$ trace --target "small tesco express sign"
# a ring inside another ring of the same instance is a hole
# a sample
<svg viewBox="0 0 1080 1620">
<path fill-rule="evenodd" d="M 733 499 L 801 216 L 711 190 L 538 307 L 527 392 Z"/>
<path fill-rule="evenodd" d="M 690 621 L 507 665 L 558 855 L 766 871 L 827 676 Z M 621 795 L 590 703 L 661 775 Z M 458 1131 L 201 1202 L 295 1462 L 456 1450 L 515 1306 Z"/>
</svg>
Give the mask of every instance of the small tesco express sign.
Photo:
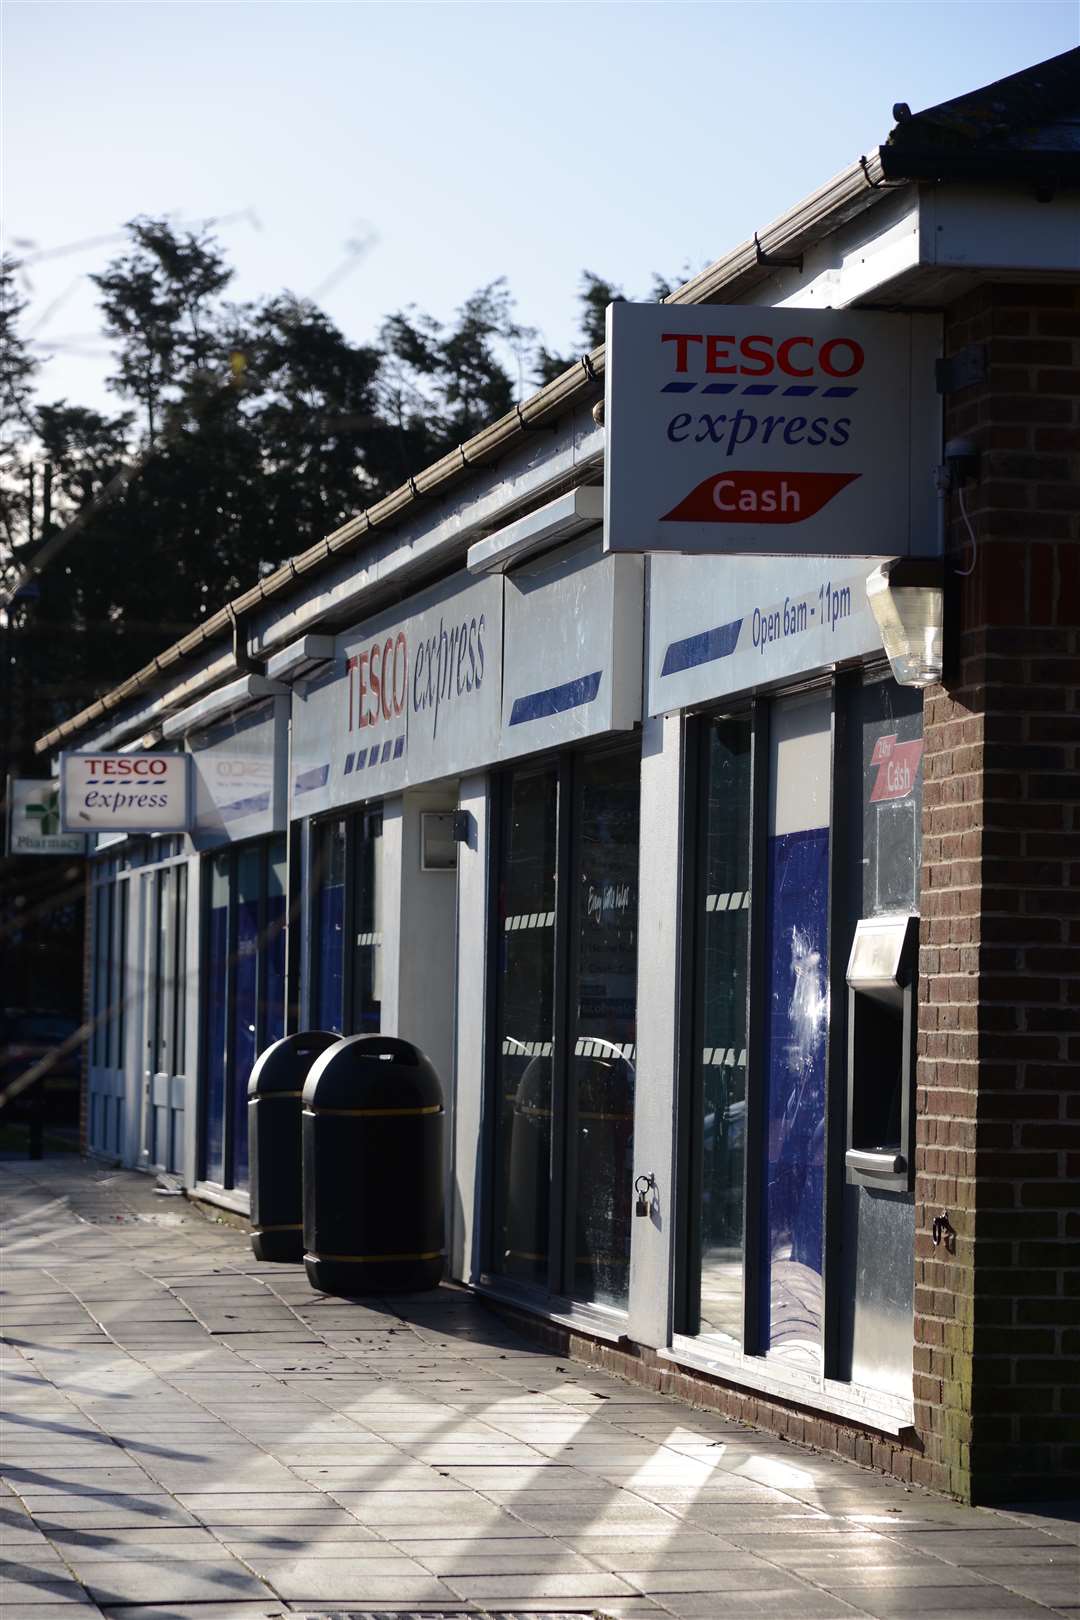
<svg viewBox="0 0 1080 1620">
<path fill-rule="evenodd" d="M 605 544 L 608 550 L 697 553 L 895 556 L 938 554 L 941 544 L 935 470 L 941 458 L 941 411 L 934 385 L 934 361 L 940 351 L 940 321 L 934 316 L 731 306 L 620 305 L 608 309 L 605 419 L 607 439 Z"/>
<path fill-rule="evenodd" d="M 191 820 L 190 789 L 190 757 L 186 754 L 115 754 L 86 752 L 60 755 L 60 808 L 62 829 L 67 832 L 162 833 L 187 831 Z"/>
</svg>

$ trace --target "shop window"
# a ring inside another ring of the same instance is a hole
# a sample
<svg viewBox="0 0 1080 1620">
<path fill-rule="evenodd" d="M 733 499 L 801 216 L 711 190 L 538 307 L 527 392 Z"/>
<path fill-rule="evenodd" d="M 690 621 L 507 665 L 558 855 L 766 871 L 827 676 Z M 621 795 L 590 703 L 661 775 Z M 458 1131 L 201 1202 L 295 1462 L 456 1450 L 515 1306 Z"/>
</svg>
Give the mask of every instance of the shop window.
<svg viewBox="0 0 1080 1620">
<path fill-rule="evenodd" d="M 690 981 L 682 1108 L 684 1267 L 679 1279 L 679 1327 L 734 1349 L 910 1398 L 913 1211 L 907 1188 L 848 1184 L 844 1141 L 849 1098 L 846 964 L 859 918 L 906 917 L 918 909 L 922 731 L 922 696 L 876 674 L 840 677 L 833 688 L 756 702 L 748 713 L 699 721 L 696 857 L 688 887 L 693 919 L 693 977 Z M 899 1016 L 879 1017 L 873 1089 L 850 1103 L 855 1133 L 886 1145 L 896 1140 L 903 1109 Z"/>
<path fill-rule="evenodd" d="M 123 1064 L 127 884 L 117 883 L 117 862 L 98 863 L 95 873 L 93 896 L 93 969 L 92 992 L 93 1031 L 90 1044 L 90 1060 L 93 1067 L 116 1068 Z"/>
<path fill-rule="evenodd" d="M 246 1187 L 248 1176 L 246 1084 L 257 1054 L 284 1034 L 283 988 L 285 965 L 285 839 L 280 837 L 211 856 L 205 960 L 206 970 L 203 1126 L 203 1172 L 206 1179 L 224 1186 Z"/>
<path fill-rule="evenodd" d="M 315 824 L 313 831 L 312 852 L 314 879 L 311 955 L 312 992 L 310 1002 L 312 1027 L 347 1034 L 378 1033 L 381 1021 L 382 977 L 382 811 L 375 809 Z"/>
<path fill-rule="evenodd" d="M 742 1341 L 748 1039 L 748 969 L 750 894 L 751 724 L 748 715 L 716 719 L 703 726 L 703 818 L 700 861 L 694 896 L 698 983 L 692 1058 L 694 1091 L 691 1193 L 699 1210 L 698 1233 L 690 1259 L 691 1330 Z"/>
<path fill-rule="evenodd" d="M 504 778 L 498 865 L 496 1076 L 492 1269 L 504 1277 L 584 1302 L 625 1308 L 628 1290 L 636 1020 L 639 753 L 621 748 L 520 768 Z"/>
<path fill-rule="evenodd" d="M 312 955 L 314 990 L 312 1006 L 312 1021 L 315 1028 L 340 1033 L 344 1032 L 344 977 L 345 880 L 347 823 L 344 817 L 316 824 L 313 839 L 313 858 L 315 878 L 313 949 Z"/>
<path fill-rule="evenodd" d="M 548 1279 L 556 897 L 558 772 L 553 768 L 518 771 L 507 781 L 502 813 L 498 935 L 500 1008 L 496 1056 L 495 1228 L 498 1234 L 495 1268 L 507 1276 L 545 1285 Z"/>
</svg>

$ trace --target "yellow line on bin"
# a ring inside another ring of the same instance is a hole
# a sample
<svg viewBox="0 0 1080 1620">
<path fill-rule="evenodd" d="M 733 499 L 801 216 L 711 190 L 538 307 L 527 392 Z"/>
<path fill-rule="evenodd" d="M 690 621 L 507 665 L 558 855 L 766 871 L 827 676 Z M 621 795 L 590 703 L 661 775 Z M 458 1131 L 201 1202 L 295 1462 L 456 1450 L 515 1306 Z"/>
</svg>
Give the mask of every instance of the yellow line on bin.
<svg viewBox="0 0 1080 1620">
<path fill-rule="evenodd" d="M 297 1231 L 302 1230 L 302 1223 L 282 1223 L 268 1226 L 252 1226 L 251 1231 L 252 1236 L 282 1231 Z"/>
<path fill-rule="evenodd" d="M 305 1252 L 304 1260 L 338 1262 L 367 1263 L 402 1261 L 425 1261 L 444 1257 L 445 1250 L 418 1253 L 405 1253 L 372 1255 L 324 1254 Z"/>
<path fill-rule="evenodd" d="M 271 1100 L 275 1098 L 294 1098 L 303 1096 L 302 1088 L 299 1090 L 281 1091 L 261 1093 L 257 1093 L 249 1098 L 249 1102 L 253 1102 L 267 1100 Z"/>
<path fill-rule="evenodd" d="M 307 1104 L 304 1111 L 313 1114 L 358 1117 L 411 1117 L 443 1113 L 442 1105 L 432 1105 L 415 1108 L 362 1109 L 321 1107 L 317 1105 Z"/>
</svg>

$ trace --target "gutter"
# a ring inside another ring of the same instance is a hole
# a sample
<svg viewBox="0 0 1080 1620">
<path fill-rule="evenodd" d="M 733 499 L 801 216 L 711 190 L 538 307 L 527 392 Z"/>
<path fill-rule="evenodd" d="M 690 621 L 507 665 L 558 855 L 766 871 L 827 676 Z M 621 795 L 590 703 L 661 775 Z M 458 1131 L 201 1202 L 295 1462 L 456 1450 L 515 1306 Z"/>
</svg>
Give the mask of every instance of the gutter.
<svg viewBox="0 0 1080 1620">
<path fill-rule="evenodd" d="M 244 618 L 291 590 L 295 582 L 323 568 L 343 554 L 359 549 L 370 534 L 391 524 L 422 499 L 436 496 L 473 470 L 495 460 L 515 441 L 594 393 L 604 374 L 605 350 L 602 344 L 521 404 L 306 551 L 293 558 L 231 602 L 120 685 L 34 742 L 34 753 L 46 754 L 94 723 L 103 720 L 210 641 L 230 633 L 237 651 L 244 640 L 241 629 Z M 887 180 L 880 149 L 875 149 L 758 233 L 671 294 L 667 302 L 677 304 L 708 304 L 749 282 L 767 278 L 779 261 L 800 258 L 802 249 L 873 205 L 876 191 L 893 183 Z"/>
</svg>

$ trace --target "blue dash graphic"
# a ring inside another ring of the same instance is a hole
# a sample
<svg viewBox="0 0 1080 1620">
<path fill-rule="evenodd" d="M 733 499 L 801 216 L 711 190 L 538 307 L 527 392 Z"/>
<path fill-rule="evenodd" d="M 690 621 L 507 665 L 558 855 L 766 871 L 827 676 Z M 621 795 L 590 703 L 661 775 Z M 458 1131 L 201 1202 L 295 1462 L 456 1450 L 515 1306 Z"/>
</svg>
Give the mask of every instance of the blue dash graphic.
<svg viewBox="0 0 1080 1620">
<path fill-rule="evenodd" d="M 294 781 L 294 794 L 298 795 L 318 788 L 325 785 L 329 776 L 329 764 L 322 764 L 299 774 Z"/>
<path fill-rule="evenodd" d="M 508 724 L 512 726 L 551 716 L 592 702 L 597 696 L 603 671 L 598 671 L 555 687 L 546 689 L 515 699 Z"/>
<path fill-rule="evenodd" d="M 661 671 L 661 678 L 734 654 L 743 622 L 742 618 L 672 643 L 668 646 Z"/>
<path fill-rule="evenodd" d="M 220 817 L 223 822 L 236 819 L 268 809 L 270 804 L 270 792 L 268 791 L 237 801 L 221 808 Z"/>
</svg>

